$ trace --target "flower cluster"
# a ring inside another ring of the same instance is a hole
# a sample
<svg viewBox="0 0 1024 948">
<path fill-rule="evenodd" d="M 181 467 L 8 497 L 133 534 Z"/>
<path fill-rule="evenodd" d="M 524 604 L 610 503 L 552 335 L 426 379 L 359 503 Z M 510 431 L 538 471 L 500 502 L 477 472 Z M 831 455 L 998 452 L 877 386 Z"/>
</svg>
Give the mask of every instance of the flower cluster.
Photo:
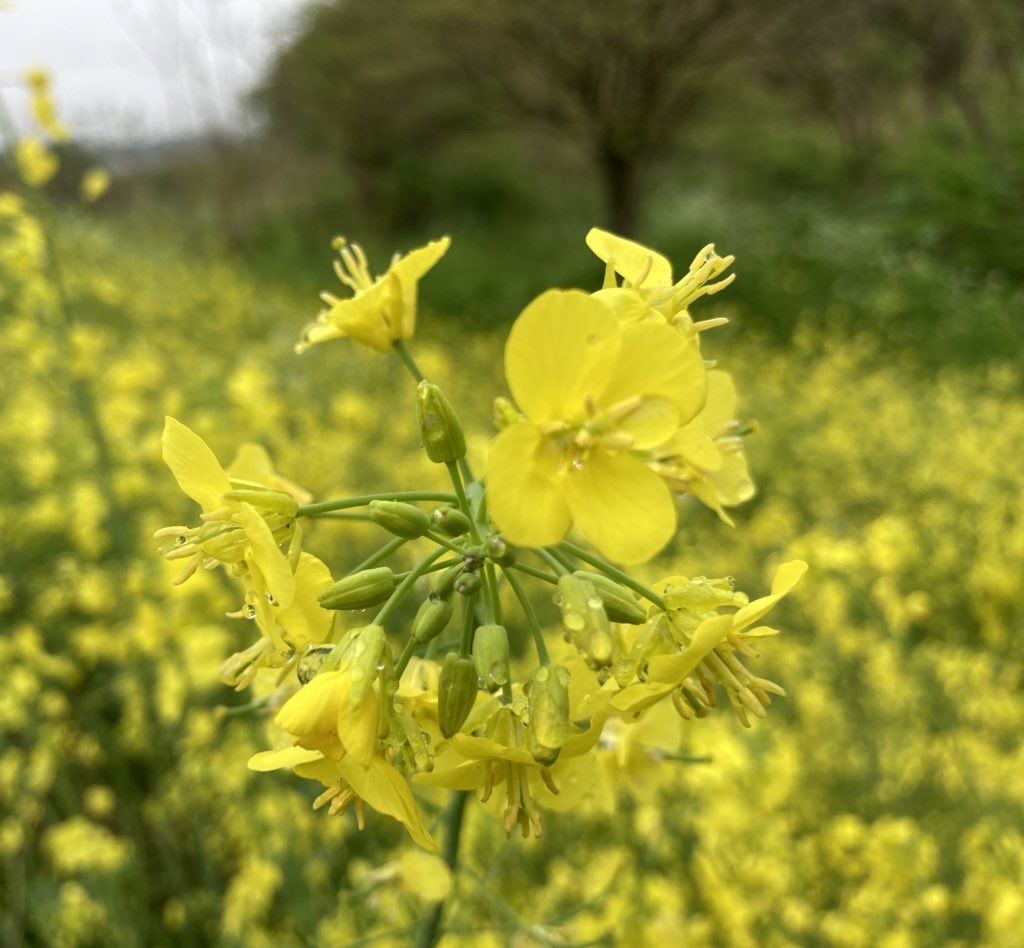
<svg viewBox="0 0 1024 948">
<path fill-rule="evenodd" d="M 451 491 L 390 491 L 320 502 L 275 472 L 262 449 L 246 444 L 226 471 L 199 435 L 171 417 L 165 423 L 162 454 L 182 490 L 201 507 L 200 524 L 159 529 L 166 558 L 185 562 L 181 583 L 201 568 L 224 567 L 242 588 L 242 606 L 230 615 L 254 620 L 260 638 L 221 669 L 225 681 L 244 689 L 263 667 L 273 669 L 278 688 L 260 704 L 273 714 L 281 745 L 250 759 L 252 770 L 289 769 L 324 786 L 314 805 L 336 815 L 352 805 L 362 826 L 366 807 L 399 821 L 422 848 L 436 848 L 413 793 L 414 786 L 480 791 L 482 800 L 498 799 L 506 832 L 541 835 L 543 808 L 566 809 L 585 790 L 587 762 L 654 706 L 668 701 L 685 721 L 707 715 L 721 689 L 744 726 L 783 688 L 748 671 L 739 656 L 755 657 L 754 642 L 776 631 L 758 623 L 801 580 L 806 565 L 797 560 L 778 567 L 770 595 L 751 601 L 728 580 L 672 576 L 648 586 L 616 565 L 646 562 L 666 547 L 676 532 L 679 495 L 690 494 L 720 514 L 753 495 L 741 435 L 753 428 L 734 419 L 736 398 L 730 376 L 704 362 L 700 334 L 722 320 L 693 321 L 688 307 L 731 282 L 720 277 L 733 261 L 706 246 L 678 281 L 665 257 L 645 247 L 595 228 L 586 239 L 607 270 L 599 290 L 548 290 L 527 306 L 512 326 L 504 351 L 509 394 L 495 402 L 498 427 L 480 477 L 475 475 L 458 415 L 439 386 L 424 377 L 406 344 L 414 334 L 418 283 L 450 246 L 446 237 L 394 260 L 384 275 L 373 277 L 362 249 L 339 240 L 338 276 L 354 293 L 344 300 L 325 293 L 327 308 L 301 334 L 298 351 L 342 335 L 378 352 L 396 352 L 417 383 L 417 421 L 423 450 L 450 477 Z M 325 564 L 304 549 L 304 522 L 348 516 L 371 520 L 389 537 L 379 550 L 335 579 Z M 549 643 L 526 582 L 546 586 L 561 615 L 561 637 Z M 417 552 L 413 568 L 397 572 L 389 563 L 403 547 Z M 534 660 L 520 658 L 519 634 L 529 634 Z M 414 615 L 396 622 L 407 599 L 420 600 Z M 521 628 L 504 617 L 512 604 L 522 613 Z M 405 634 L 397 657 L 387 632 Z"/>
</svg>

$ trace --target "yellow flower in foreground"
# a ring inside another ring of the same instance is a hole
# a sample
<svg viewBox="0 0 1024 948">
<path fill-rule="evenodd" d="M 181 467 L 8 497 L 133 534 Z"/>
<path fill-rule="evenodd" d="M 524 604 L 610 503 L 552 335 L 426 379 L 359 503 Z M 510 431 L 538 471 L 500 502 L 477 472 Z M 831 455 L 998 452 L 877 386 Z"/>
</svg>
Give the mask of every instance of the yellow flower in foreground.
<svg viewBox="0 0 1024 948">
<path fill-rule="evenodd" d="M 679 281 L 674 283 L 671 263 L 662 255 L 638 243 L 597 228 L 592 228 L 586 238 L 587 245 L 606 265 L 604 288 L 595 294 L 627 321 L 655 317 L 692 333 L 723 324 L 726 319 L 717 319 L 695 324 L 689 318 L 688 307 L 700 297 L 720 292 L 734 280 L 734 274 L 713 283 L 734 261 L 734 256 L 720 257 L 711 243 L 696 255 L 687 272 Z M 616 273 L 624 279 L 621 287 L 616 283 Z"/>
<path fill-rule="evenodd" d="M 367 258 L 358 244 L 347 245 L 339 238 L 341 262 L 335 261 L 335 270 L 341 282 L 352 290 L 353 297 L 339 298 L 328 292 L 320 296 L 328 307 L 321 312 L 316 320 L 305 327 L 295 348 L 300 353 L 314 345 L 333 338 L 347 337 L 377 351 L 388 352 L 394 341 L 412 339 L 415 327 L 418 282 L 446 252 L 451 238 L 443 237 L 411 252 L 404 257 L 396 257 L 383 275 L 374 279 L 370 274 Z"/>
<path fill-rule="evenodd" d="M 167 417 L 162 440 L 163 457 L 182 490 L 202 507 L 203 526 L 192 528 L 177 526 L 164 528 L 155 533 L 158 538 L 172 538 L 173 542 L 160 550 L 167 559 L 189 559 L 188 566 L 176 582 L 184 582 L 202 565 L 211 567 L 219 563 L 235 564 L 251 584 L 255 601 L 252 605 L 265 632 L 277 627 L 272 610 L 290 606 L 296 592 L 293 569 L 278 544 L 292 534 L 298 503 L 292 495 L 246 480 L 232 480 L 221 466 L 213 452 L 197 434 L 173 418 Z"/>
<path fill-rule="evenodd" d="M 386 647 L 383 629 L 373 625 L 349 631 L 325 662 L 321 671 L 288 700 L 276 714 L 275 724 L 293 736 L 298 745 L 336 759 L 349 755 L 364 767 L 368 767 L 377 747 L 381 709 L 380 699 L 374 687 L 378 664 L 382 662 Z"/>
<path fill-rule="evenodd" d="M 707 377 L 708 389 L 707 402 L 698 417 L 678 430 L 667 442 L 656 449 L 653 469 L 666 479 L 674 491 L 691 493 L 717 513 L 724 522 L 733 525 L 722 507 L 739 505 L 754 496 L 755 488 L 750 476 L 741 438 L 736 432 L 740 423 L 735 420 L 736 392 L 730 376 L 722 371 L 709 371 Z"/>
<path fill-rule="evenodd" d="M 614 560 L 630 563 L 646 560 L 664 547 L 675 531 L 676 511 L 668 485 L 646 464 L 647 452 L 697 415 L 705 399 L 705 368 L 699 354 L 677 331 L 651 322 L 623 325 L 602 302 L 578 290 L 542 293 L 522 312 L 511 330 L 505 349 L 505 368 L 510 391 L 525 417 L 502 430 L 491 445 L 487 466 L 488 501 L 493 519 L 510 542 L 526 546 L 544 546 L 560 541 L 573 523 L 599 549 Z"/>
<path fill-rule="evenodd" d="M 437 846 L 424 824 L 408 783 L 402 774 L 381 755 L 373 755 L 365 767 L 350 757 L 328 758 L 318 751 L 296 746 L 276 751 L 257 753 L 247 762 L 250 769 L 263 772 L 289 767 L 299 776 L 320 781 L 328 789 L 314 801 L 314 809 L 330 803 L 329 814 L 338 815 L 354 802 L 360 829 L 364 826 L 364 802 L 378 812 L 391 817 L 405 826 L 414 842 L 429 851 L 435 851 Z"/>
<path fill-rule="evenodd" d="M 708 669 L 710 676 L 724 685 L 732 698 L 756 714 L 762 713 L 764 701 L 750 687 L 751 681 L 763 692 L 766 682 L 751 677 L 742 667 L 728 661 L 733 652 L 744 647 L 744 639 L 774 634 L 775 630 L 765 627 L 759 627 L 746 631 L 799 584 L 807 570 L 807 564 L 799 559 L 780 565 L 774 576 L 770 594 L 741 606 L 733 615 L 712 614 L 695 624 L 684 615 L 676 617 L 671 607 L 667 614 L 673 636 L 683 638 L 687 644 L 673 654 L 661 654 L 650 657 L 645 681 L 628 685 L 610 699 L 610 706 L 619 712 L 635 712 L 650 707 L 679 688 L 702 663 L 711 663 Z M 724 645 L 729 646 L 724 655 L 721 650 Z M 740 720 L 746 724 L 745 716 L 740 714 Z"/>
</svg>

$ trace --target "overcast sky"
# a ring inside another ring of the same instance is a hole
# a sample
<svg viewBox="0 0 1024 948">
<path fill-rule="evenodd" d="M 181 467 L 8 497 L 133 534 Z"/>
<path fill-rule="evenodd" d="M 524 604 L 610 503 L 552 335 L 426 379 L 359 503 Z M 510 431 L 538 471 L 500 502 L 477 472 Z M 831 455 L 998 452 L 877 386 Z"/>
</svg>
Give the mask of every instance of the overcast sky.
<svg viewBox="0 0 1024 948">
<path fill-rule="evenodd" d="M 20 129 L 25 127 L 27 111 L 23 77 L 26 69 L 40 65 L 51 72 L 59 112 L 77 139 L 104 142 L 188 136 L 213 126 L 240 129 L 245 123 L 243 97 L 261 76 L 274 49 L 289 38 L 306 0 L 0 0 L 0 94 Z"/>
</svg>

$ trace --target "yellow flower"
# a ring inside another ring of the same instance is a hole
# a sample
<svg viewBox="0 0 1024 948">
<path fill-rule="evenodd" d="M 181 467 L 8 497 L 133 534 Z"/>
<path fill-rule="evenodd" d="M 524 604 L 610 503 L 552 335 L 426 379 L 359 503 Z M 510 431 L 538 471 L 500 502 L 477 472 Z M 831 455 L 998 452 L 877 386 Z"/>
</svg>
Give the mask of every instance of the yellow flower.
<svg viewBox="0 0 1024 948">
<path fill-rule="evenodd" d="M 739 505 L 753 497 L 755 489 L 749 473 L 741 437 L 736 433 L 740 423 L 735 420 L 736 392 L 730 376 L 722 371 L 710 371 L 707 375 L 708 392 L 706 404 L 697 418 L 681 428 L 666 442 L 655 449 L 653 469 L 666 479 L 673 491 L 691 493 L 717 513 L 724 522 L 734 525 L 722 507 Z"/>
<path fill-rule="evenodd" d="M 32 187 L 39 187 L 47 183 L 57 172 L 59 168 L 59 159 L 53 152 L 49 150 L 41 140 L 33 137 L 27 137 L 18 142 L 15 152 L 15 161 L 20 174 L 25 183 Z"/>
<path fill-rule="evenodd" d="M 249 769 L 262 772 L 291 767 L 298 776 L 319 781 L 328 789 L 314 801 L 314 809 L 330 803 L 329 815 L 339 815 L 354 801 L 360 830 L 364 825 L 364 802 L 375 810 L 400 822 L 405 826 L 414 842 L 429 851 L 435 851 L 437 846 L 424 824 L 408 783 L 400 772 L 381 755 L 373 754 L 365 767 L 349 757 L 333 758 L 324 756 L 321 752 L 297 746 L 281 750 L 258 753 L 248 761 Z"/>
<path fill-rule="evenodd" d="M 565 772 L 574 790 L 582 796 L 587 790 L 585 783 L 571 778 L 574 761 L 591 750 L 598 741 L 604 721 L 604 715 L 595 716 L 587 731 L 573 735 L 563 744 L 557 761 L 551 765 L 539 764 L 531 752 L 528 730 L 522 719 L 525 713 L 521 696 L 510 707 L 495 700 L 489 705 L 489 715 L 475 714 L 477 726 L 485 725 L 485 736 L 475 736 L 461 732 L 453 735 L 448 752 L 433 771 L 415 774 L 414 783 L 460 790 L 483 789 L 482 802 L 489 800 L 495 786 L 505 783 L 507 804 L 504 810 L 504 828 L 508 835 L 519 824 L 523 836 L 527 838 L 532 828 L 537 838 L 543 834 L 542 817 L 534 799 L 539 793 L 560 794 L 558 775 Z M 573 801 L 562 801 L 562 808 L 569 808 Z"/>
<path fill-rule="evenodd" d="M 327 292 L 320 295 L 329 308 L 322 311 L 316 320 L 305 327 L 295 348 L 300 353 L 314 345 L 333 338 L 346 337 L 381 352 L 390 351 L 394 341 L 411 339 L 414 333 L 418 282 L 446 252 L 450 244 L 450 238 L 444 237 L 394 260 L 386 273 L 375 279 L 371 277 L 366 256 L 359 245 L 346 246 L 343 238 L 338 238 L 341 262 L 335 261 L 335 269 L 340 281 L 352 290 L 353 296 L 342 299 Z"/>
<path fill-rule="evenodd" d="M 720 292 L 734 280 L 734 273 L 715 283 L 707 282 L 720 276 L 734 261 L 734 256 L 720 257 L 712 244 L 707 245 L 696 255 L 687 272 L 679 281 L 674 283 L 671 263 L 659 253 L 638 243 L 593 227 L 586 237 L 587 246 L 606 264 L 604 288 L 595 294 L 627 321 L 655 318 L 681 328 L 689 335 L 725 323 L 721 318 L 694 324 L 689 316 L 688 307 L 700 297 Z M 617 283 L 616 274 L 622 277 L 622 286 Z"/>
<path fill-rule="evenodd" d="M 96 201 L 106 193 L 110 185 L 110 174 L 104 169 L 96 167 L 87 170 L 81 179 L 80 192 L 83 200 L 90 203 Z"/>
<path fill-rule="evenodd" d="M 684 716 L 701 716 L 700 708 L 714 705 L 713 680 L 723 684 L 740 721 L 747 726 L 745 709 L 763 717 L 769 692 L 784 695 L 784 691 L 773 683 L 750 675 L 732 654 L 738 650 L 750 653 L 748 640 L 775 634 L 776 630 L 762 626 L 747 630 L 799 584 L 807 570 L 806 562 L 795 560 L 778 566 L 769 595 L 742 605 L 733 615 L 720 615 L 711 611 L 700 613 L 692 606 L 693 600 L 710 599 L 715 588 L 709 583 L 703 592 L 692 588 L 701 584 L 691 583 L 676 597 L 680 605 L 673 609 L 671 586 L 666 592 L 669 608 L 666 613 L 654 612 L 651 621 L 655 628 L 665 622 L 669 625 L 660 629 L 662 645 L 671 644 L 673 651 L 669 654 L 655 654 L 648 662 L 646 680 L 626 686 L 610 700 L 610 707 L 620 712 L 631 713 L 646 709 L 672 693 L 677 710 Z M 698 672 L 696 679 L 689 677 Z"/>
<path fill-rule="evenodd" d="M 173 418 L 167 417 L 162 440 L 163 457 L 182 490 L 202 507 L 203 526 L 192 528 L 177 526 L 164 528 L 155 533 L 158 538 L 172 538 L 173 542 L 160 550 L 167 559 L 189 559 L 185 570 L 175 583 L 185 582 L 201 565 L 212 567 L 220 563 L 235 565 L 254 601 L 252 605 L 264 631 L 272 635 L 277 626 L 274 610 L 290 606 L 295 596 L 295 580 L 291 566 L 278 544 L 292 535 L 298 503 L 292 495 L 245 479 L 232 480 L 220 465 L 212 451 L 197 434 Z"/>
<path fill-rule="evenodd" d="M 652 322 L 622 325 L 604 303 L 582 292 L 553 290 L 541 295 L 522 312 L 511 330 L 504 354 L 508 386 L 525 417 L 503 429 L 491 444 L 487 466 L 488 499 L 493 519 L 511 543 L 542 547 L 560 541 L 574 522 L 587 539 L 612 559 L 636 563 L 654 555 L 671 539 L 676 523 L 675 505 L 665 482 L 646 465 L 647 453 L 696 415 L 705 400 L 705 370 L 699 354 L 678 332 Z"/>
<path fill-rule="evenodd" d="M 381 710 L 380 698 L 373 685 L 378 675 L 377 668 L 384 658 L 386 647 L 383 628 L 372 625 L 349 631 L 327 659 L 319 673 L 284 703 L 275 718 L 275 724 L 293 736 L 298 746 L 322 752 L 325 756 L 337 759 L 350 754 L 362 767 L 368 767 L 377 747 Z"/>
</svg>

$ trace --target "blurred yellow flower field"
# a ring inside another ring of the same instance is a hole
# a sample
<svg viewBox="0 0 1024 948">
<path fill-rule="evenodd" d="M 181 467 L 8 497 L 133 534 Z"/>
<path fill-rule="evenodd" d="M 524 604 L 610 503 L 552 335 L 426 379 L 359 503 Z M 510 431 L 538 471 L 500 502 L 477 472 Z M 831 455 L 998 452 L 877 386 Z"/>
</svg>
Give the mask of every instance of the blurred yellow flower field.
<svg viewBox="0 0 1024 948">
<path fill-rule="evenodd" d="M 807 322 L 790 349 L 767 348 L 750 339 L 731 342 L 728 365 L 740 393 L 739 416 L 757 416 L 761 431 L 745 440 L 757 497 L 730 512 L 735 530 L 690 497 L 682 504 L 676 541 L 638 574 L 644 579 L 732 576 L 752 597 L 767 593 L 777 566 L 795 558 L 810 564 L 809 579 L 771 615 L 783 634 L 756 639 L 758 672 L 787 690 L 748 732 L 724 707 L 683 722 L 671 707 L 655 706 L 637 725 L 606 728 L 596 750 L 564 770 L 542 840 L 505 839 L 501 799 L 469 813 L 459 871 L 452 879 L 437 856 L 413 851 L 398 822 L 378 818 L 361 835 L 353 819 L 314 813 L 303 780 L 248 772 L 245 762 L 277 741 L 268 716 L 219 681 L 221 663 L 251 643 L 250 624 L 217 617 L 237 608 L 237 594 L 210 571 L 172 587 L 183 565 L 158 558 L 154 530 L 196 517 L 160 458 L 164 415 L 185 419 L 224 460 L 245 440 L 265 446 L 277 470 L 320 498 L 375 489 L 446 488 L 443 478 L 419 451 L 414 393 L 394 384 L 395 360 L 331 344 L 292 355 L 310 301 L 253 282 L 227 261 L 189 255 L 156 234 L 140 241 L 70 214 L 54 236 L 68 294 L 62 311 L 38 220 L 21 198 L 0 196 L 1 511 L 0 650 L 7 678 L 0 692 L 0 922 L 3 941 L 56 944 L 408 944 L 428 904 L 455 888 L 443 944 L 666 944 L 875 946 L 1017 944 L 1024 925 L 1024 760 L 1020 577 L 1024 574 L 1024 495 L 1017 463 L 1024 427 L 1020 377 L 1008 368 L 915 375 L 868 336 L 832 337 Z M 472 463 L 482 468 L 502 337 L 484 331 L 452 341 L 421 288 L 417 358 L 464 417 Z M 376 548 L 372 525 L 311 523 L 307 540 L 327 560 L 353 564 Z M 445 796 L 427 788 L 422 807 L 427 831 L 436 827 Z M 274 692 L 273 675 L 255 680 L 257 702 Z M 538 603 L 545 625 L 558 625 L 551 601 Z"/>
</svg>

